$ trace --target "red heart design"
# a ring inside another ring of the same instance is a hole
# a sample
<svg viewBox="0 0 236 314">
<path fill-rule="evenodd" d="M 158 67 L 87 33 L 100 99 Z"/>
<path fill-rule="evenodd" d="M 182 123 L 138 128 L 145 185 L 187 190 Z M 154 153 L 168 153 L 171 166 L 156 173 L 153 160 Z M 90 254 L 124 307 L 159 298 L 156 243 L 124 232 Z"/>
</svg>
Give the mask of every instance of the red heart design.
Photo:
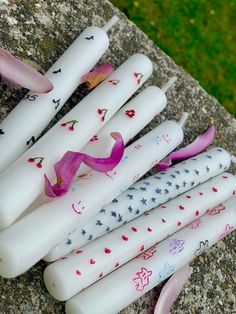
<svg viewBox="0 0 236 314">
<path fill-rule="evenodd" d="M 109 248 L 105 248 L 104 251 L 106 254 L 110 254 L 111 252 L 111 250 Z"/>
<path fill-rule="evenodd" d="M 65 256 L 60 259 L 64 260 L 67 259 L 67 256 Z"/>
<path fill-rule="evenodd" d="M 166 223 L 166 221 L 163 217 L 162 219 L 162 222 L 165 223 Z"/>
<path fill-rule="evenodd" d="M 90 260 L 90 264 L 92 264 L 92 265 L 96 263 L 96 262 L 92 257 Z"/>
<path fill-rule="evenodd" d="M 103 275 L 103 273 L 100 273 L 99 275 L 100 279 Z"/>
<path fill-rule="evenodd" d="M 136 72 L 134 72 L 134 76 L 137 77 L 138 77 L 138 73 Z"/>
<path fill-rule="evenodd" d="M 132 231 L 137 232 L 137 228 L 133 227 L 131 227 Z"/>
<path fill-rule="evenodd" d="M 213 192 L 218 192 L 218 189 L 214 187 L 212 188 Z"/>
<path fill-rule="evenodd" d="M 83 252 L 84 251 L 80 250 L 78 250 L 74 253 L 79 254 Z"/>
<path fill-rule="evenodd" d="M 192 197 L 190 195 L 186 195 L 186 198 L 190 199 Z"/>
<path fill-rule="evenodd" d="M 119 267 L 120 264 L 117 262 L 115 265 L 115 267 Z"/>
<path fill-rule="evenodd" d="M 236 190 L 234 190 L 232 194 L 235 195 L 236 194 Z"/>
<path fill-rule="evenodd" d="M 125 241 L 128 241 L 128 237 L 124 235 L 122 235 L 122 239 Z"/>
<path fill-rule="evenodd" d="M 142 245 L 140 249 L 140 251 L 143 251 L 144 249 L 144 245 Z"/>
<path fill-rule="evenodd" d="M 182 210 L 184 210 L 184 207 L 181 205 L 179 205 L 179 209 Z"/>
<path fill-rule="evenodd" d="M 227 179 L 229 177 L 227 176 L 222 176 L 223 179 Z"/>
<path fill-rule="evenodd" d="M 162 204 L 161 208 L 167 208 L 167 206 L 163 205 Z"/>
<path fill-rule="evenodd" d="M 149 227 L 147 228 L 148 232 L 152 232 L 152 229 Z"/>
<path fill-rule="evenodd" d="M 179 220 L 177 225 L 180 226 L 181 224 L 181 222 Z"/>
<path fill-rule="evenodd" d="M 201 192 L 198 193 L 202 196 L 204 194 Z"/>
<path fill-rule="evenodd" d="M 76 274 L 80 276 L 81 274 L 82 273 L 78 270 L 76 270 Z"/>
<path fill-rule="evenodd" d="M 195 213 L 197 217 L 200 213 L 198 210 L 197 210 Z"/>
</svg>

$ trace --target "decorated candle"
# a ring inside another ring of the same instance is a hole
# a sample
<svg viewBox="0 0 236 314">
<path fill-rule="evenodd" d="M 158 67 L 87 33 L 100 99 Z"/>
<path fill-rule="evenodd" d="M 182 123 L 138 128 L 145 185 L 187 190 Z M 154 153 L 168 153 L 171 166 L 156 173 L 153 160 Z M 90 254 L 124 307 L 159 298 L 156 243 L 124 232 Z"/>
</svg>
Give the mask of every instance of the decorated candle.
<svg viewBox="0 0 236 314">
<path fill-rule="evenodd" d="M 94 135 L 86 146 L 81 151 L 92 156 L 103 157 L 107 156 L 112 149 L 113 141 L 111 140 L 110 133 L 115 131 L 120 133 L 125 143 L 126 143 L 136 135 L 140 131 L 158 114 L 165 108 L 167 101 L 165 94 L 166 90 L 163 90 L 155 86 L 148 87 L 130 101 L 116 113 L 110 121 L 101 129 L 99 133 Z M 84 164 L 81 164 L 78 174 L 83 175 L 92 170 Z M 173 77 L 168 81 L 172 83 L 175 81 L 177 77 Z"/>
<path fill-rule="evenodd" d="M 61 158 L 67 150 L 80 150 L 114 114 L 123 104 L 143 83 L 152 74 L 152 63 L 147 57 L 141 54 L 135 54 L 125 62 L 106 80 L 96 88 L 68 113 L 37 142 L 27 151 L 10 167 L 0 176 L 0 228 L 4 228 L 12 224 L 31 203 L 43 192 L 44 180 L 43 173 L 53 176 L 53 164 Z M 116 85 L 112 83 L 119 81 Z"/>
<path fill-rule="evenodd" d="M 89 242 L 122 225 L 136 218 L 146 212 L 172 199 L 214 176 L 228 169 L 230 162 L 230 155 L 223 148 L 213 148 L 205 152 L 171 167 L 167 170 L 156 174 L 135 183 L 110 203 L 102 208 L 99 213 L 93 217 L 81 227 L 71 229 L 65 234 L 64 239 L 51 249 L 49 253 L 44 259 L 47 261 L 54 261 L 69 253 L 74 249 L 77 249 Z"/>
<path fill-rule="evenodd" d="M 155 164 L 181 143 L 183 136 L 182 125 L 173 121 L 166 121 L 136 141 L 125 149 L 123 161 L 111 171 L 107 173 L 92 171 L 87 175 L 75 182 L 68 194 L 42 206 L 30 213 L 0 234 L 0 275 L 7 277 L 13 277 L 19 275 L 28 269 L 47 254 L 53 245 L 62 239 L 64 232 L 74 227 L 80 226 L 100 209 L 121 193 L 150 169 Z"/>
<path fill-rule="evenodd" d="M 101 278 L 101 274 L 104 276 L 111 272 L 135 257 L 141 252 L 149 248 L 157 242 L 159 242 L 197 218 L 204 214 L 207 209 L 215 207 L 219 203 L 228 199 L 236 189 L 236 177 L 228 173 L 224 173 L 198 186 L 158 208 L 148 214 L 144 215 L 96 240 L 76 251 L 75 254 L 68 256 L 48 266 L 44 273 L 44 279 L 46 287 L 52 296 L 59 300 L 67 300 Z"/>
<path fill-rule="evenodd" d="M 157 245 L 155 245 L 119 269 L 115 271 L 71 299 L 66 304 L 66 314 L 115 314 L 143 295 L 175 272 L 198 255 L 233 231 L 236 226 L 236 198 L 234 197 L 209 211 L 202 217 L 197 219 L 181 230 L 166 239 Z"/>
<path fill-rule="evenodd" d="M 53 90 L 47 94 L 39 94 L 31 90 L 18 105 L 12 111 L 0 125 L 2 131 L 0 135 L 1 158 L 0 159 L 0 172 L 6 168 L 31 146 L 50 121 L 64 104 L 80 83 L 81 78 L 91 70 L 105 52 L 109 45 L 109 40 L 106 31 L 119 19 L 115 16 L 102 28 L 93 26 L 85 29 L 81 34 L 63 54 L 52 66 L 45 75 L 53 84 Z"/>
</svg>

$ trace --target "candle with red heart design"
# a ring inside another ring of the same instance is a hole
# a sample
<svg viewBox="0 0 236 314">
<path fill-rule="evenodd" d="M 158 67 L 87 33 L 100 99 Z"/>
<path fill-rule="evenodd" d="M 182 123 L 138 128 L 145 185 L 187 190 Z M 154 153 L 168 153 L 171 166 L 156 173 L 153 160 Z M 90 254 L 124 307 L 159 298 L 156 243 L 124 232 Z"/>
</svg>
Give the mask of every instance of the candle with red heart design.
<svg viewBox="0 0 236 314">
<path fill-rule="evenodd" d="M 97 282 L 72 298 L 66 304 L 66 314 L 80 314 L 84 313 L 89 314 L 115 314 L 146 293 L 170 276 L 179 269 L 208 248 L 232 232 L 236 227 L 236 198 L 235 196 L 213 209 L 208 211 L 205 215 L 199 218 L 171 236 L 147 250 L 128 263 Z M 84 275 L 81 269 L 81 277 L 75 276 L 79 282 Z M 88 265 L 86 271 L 93 268 L 94 265 Z M 158 225 L 159 222 L 152 221 L 152 224 Z"/>
<path fill-rule="evenodd" d="M 105 81 L 101 83 L 55 125 L 27 151 L 10 167 L 0 176 L 0 228 L 5 228 L 12 224 L 24 211 L 44 190 L 44 179 L 43 174 L 46 173 L 49 177 L 53 177 L 53 166 L 68 150 L 79 151 L 107 122 L 126 101 L 130 98 L 152 73 L 152 63 L 145 55 L 139 54 L 135 54 L 128 59 L 117 69 Z M 28 162 L 29 159 L 37 157 L 41 155 L 44 159 L 41 168 L 32 167 L 32 164 Z M 136 70 L 142 71 L 143 75 L 141 82 L 138 85 L 133 73 Z M 108 82 L 112 79 L 117 79 L 121 82 L 115 86 Z"/>
<path fill-rule="evenodd" d="M 147 213 L 100 238 L 81 248 L 79 254 L 75 253 L 48 266 L 44 273 L 44 280 L 47 288 L 51 295 L 59 300 L 67 300 L 98 280 L 101 272 L 106 275 L 124 264 L 136 256 L 156 243 L 161 241 L 201 216 L 209 209 L 213 208 L 220 203 L 230 198 L 236 189 L 236 177 L 228 173 L 223 173 L 167 203 L 163 207 L 162 205 L 149 213 Z M 182 239 L 174 242 L 170 252 L 173 255 L 180 251 L 183 244 Z M 79 268 L 81 274 L 78 279 L 76 272 Z M 94 262 L 91 267 L 90 257 Z"/>
</svg>

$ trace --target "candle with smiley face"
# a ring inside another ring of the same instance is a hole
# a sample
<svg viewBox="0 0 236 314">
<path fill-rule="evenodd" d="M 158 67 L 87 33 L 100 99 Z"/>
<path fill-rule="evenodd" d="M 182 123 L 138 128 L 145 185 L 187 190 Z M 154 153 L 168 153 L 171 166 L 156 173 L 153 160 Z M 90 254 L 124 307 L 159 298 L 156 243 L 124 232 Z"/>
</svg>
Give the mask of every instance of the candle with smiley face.
<svg viewBox="0 0 236 314">
<path fill-rule="evenodd" d="M 109 39 L 106 32 L 118 19 L 115 15 L 104 27 L 105 29 L 93 26 L 86 28 L 81 34 L 52 66 L 45 75 L 53 84 L 53 90 L 46 94 L 40 94 L 30 91 L 18 105 L 12 111 L 0 125 L 0 128 L 5 132 L 0 137 L 1 156 L 0 161 L 0 172 L 6 168 L 30 147 L 48 124 L 61 108 L 80 83 L 82 77 L 92 69 L 106 51 L 109 45 Z"/>
<path fill-rule="evenodd" d="M 152 73 L 152 63 L 145 55 L 139 54 L 135 54 L 127 60 L 109 76 L 110 77 L 100 84 L 91 92 L 56 124 L 36 143 L 27 151 L 10 167 L 0 175 L 0 228 L 6 228 L 16 220 L 24 211 L 44 190 L 44 173 L 47 173 L 50 179 L 54 177 L 53 165 L 69 150 L 74 151 L 79 151 L 107 122 L 116 112 L 138 89 Z M 134 73 L 137 69 L 143 73 L 142 81 L 138 84 Z M 38 166 L 38 159 L 34 159 L 39 156 L 43 159 L 40 169 Z M 114 79 L 119 80 L 119 84 L 114 85 L 109 82 Z"/>
<path fill-rule="evenodd" d="M 174 121 L 166 121 L 142 137 L 125 149 L 124 156 L 124 162 L 122 162 L 111 171 L 107 173 L 103 173 L 92 171 L 86 176 L 75 182 L 68 194 L 62 198 L 56 199 L 36 209 L 7 229 L 0 234 L 0 275 L 7 277 L 14 277 L 19 275 L 28 269 L 47 254 L 53 245 L 64 238 L 64 233 L 71 228 L 80 226 L 106 204 L 110 202 L 148 171 L 155 164 L 167 155 L 182 142 L 183 136 L 182 125 Z M 168 143 L 162 139 L 162 135 L 168 133 L 171 142 Z M 157 144 L 155 140 L 158 136 L 161 140 Z"/>
</svg>

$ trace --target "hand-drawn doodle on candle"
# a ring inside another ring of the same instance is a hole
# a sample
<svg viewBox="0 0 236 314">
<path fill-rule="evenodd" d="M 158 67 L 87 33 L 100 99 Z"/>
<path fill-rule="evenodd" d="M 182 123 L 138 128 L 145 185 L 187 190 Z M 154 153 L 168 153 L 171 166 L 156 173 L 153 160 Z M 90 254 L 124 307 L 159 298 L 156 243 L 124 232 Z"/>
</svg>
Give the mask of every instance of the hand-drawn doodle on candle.
<svg viewBox="0 0 236 314">
<path fill-rule="evenodd" d="M 154 138 L 153 137 L 152 141 L 155 142 L 158 147 L 161 141 L 161 138 L 158 136 Z"/>
<path fill-rule="evenodd" d="M 44 159 L 46 158 L 43 157 L 30 157 L 29 159 L 28 157 L 28 162 L 31 163 L 36 163 L 36 165 L 38 168 L 42 168 L 42 164 Z"/>
<path fill-rule="evenodd" d="M 136 290 L 140 292 L 142 292 L 147 285 L 148 285 L 150 281 L 150 277 L 152 276 L 152 271 L 149 270 L 142 266 L 140 271 L 136 273 L 136 277 L 135 277 L 131 280 L 134 282 Z"/>
<path fill-rule="evenodd" d="M 56 100 L 54 99 L 53 98 L 53 103 L 56 104 L 55 109 L 56 111 L 60 105 L 60 102 L 61 98 L 60 98 Z"/>
<path fill-rule="evenodd" d="M 130 110 L 126 110 L 125 114 L 130 118 L 133 118 L 136 114 L 135 110 L 131 109 Z"/>
<path fill-rule="evenodd" d="M 108 80 L 108 83 L 112 83 L 111 84 L 116 86 L 117 85 L 120 83 L 120 80 L 112 79 L 113 80 Z"/>
<path fill-rule="evenodd" d="M 28 145 L 32 146 L 36 141 L 35 137 L 33 135 L 26 143 L 27 147 Z"/>
<path fill-rule="evenodd" d="M 190 223 L 189 225 L 191 229 L 195 229 L 199 227 L 201 223 L 201 219 L 199 217 L 198 219 Z"/>
<path fill-rule="evenodd" d="M 84 209 L 86 207 L 81 204 L 83 202 L 80 201 L 76 203 L 78 204 L 76 206 L 75 203 L 71 203 L 73 204 L 71 206 L 74 212 L 79 215 L 83 213 L 82 212 Z M 75 208 L 78 207 L 77 209 Z"/>
<path fill-rule="evenodd" d="M 98 136 L 96 135 L 94 135 L 90 140 L 90 142 L 93 142 L 98 140 Z"/>
<path fill-rule="evenodd" d="M 224 209 L 225 211 L 225 206 L 222 204 L 221 204 L 216 207 L 212 209 L 208 209 L 207 212 L 208 215 L 215 215 L 220 214 Z"/>
<path fill-rule="evenodd" d="M 185 241 L 183 240 L 173 239 L 171 243 L 170 244 L 171 250 L 170 248 L 170 252 L 173 256 L 174 255 L 182 251 L 184 248 Z"/>
<path fill-rule="evenodd" d="M 138 150 L 142 148 L 142 145 L 141 144 L 137 144 L 133 147 Z"/>
<path fill-rule="evenodd" d="M 101 114 L 101 121 L 104 122 L 105 120 L 106 115 L 108 111 L 108 109 L 102 108 L 104 109 L 99 108 L 97 111 L 100 116 Z"/>
<path fill-rule="evenodd" d="M 29 101 L 35 101 L 39 95 L 35 94 L 34 95 L 28 94 L 23 98 Z"/>
<path fill-rule="evenodd" d="M 92 35 L 89 37 L 85 37 L 86 40 L 94 40 L 94 36 Z"/>
<path fill-rule="evenodd" d="M 231 233 L 234 229 L 234 227 L 229 224 L 228 223 L 225 227 L 224 232 L 219 236 L 219 240 L 221 240 L 226 236 Z"/>
<path fill-rule="evenodd" d="M 195 252 L 195 256 L 197 256 L 203 253 L 209 246 L 209 241 L 207 240 L 203 241 L 200 241 L 199 246 L 199 247 Z"/>
<path fill-rule="evenodd" d="M 1 130 L 0 128 L 0 135 L 4 135 L 5 133 L 2 128 Z"/>
<path fill-rule="evenodd" d="M 169 144 L 171 141 L 171 137 L 170 139 L 169 134 L 163 134 L 162 136 L 165 141 L 165 142 Z"/>
<path fill-rule="evenodd" d="M 156 254 L 157 250 L 157 246 L 155 245 L 138 256 L 135 258 L 139 259 L 143 259 L 146 260 L 152 257 Z"/>
<path fill-rule="evenodd" d="M 137 80 L 137 84 L 141 84 L 140 83 L 144 75 L 142 73 L 138 72 L 134 72 L 134 76 Z"/>
<path fill-rule="evenodd" d="M 158 281 L 161 282 L 163 281 L 171 275 L 173 274 L 174 270 L 174 266 L 169 264 L 170 263 L 165 263 L 164 268 L 159 272 L 158 277 Z"/>
<path fill-rule="evenodd" d="M 75 127 L 74 127 L 77 122 L 78 124 L 78 121 L 76 120 L 69 120 L 71 121 L 64 122 L 60 125 L 63 127 L 64 127 L 68 126 L 68 130 L 73 131 L 74 131 Z"/>
</svg>

